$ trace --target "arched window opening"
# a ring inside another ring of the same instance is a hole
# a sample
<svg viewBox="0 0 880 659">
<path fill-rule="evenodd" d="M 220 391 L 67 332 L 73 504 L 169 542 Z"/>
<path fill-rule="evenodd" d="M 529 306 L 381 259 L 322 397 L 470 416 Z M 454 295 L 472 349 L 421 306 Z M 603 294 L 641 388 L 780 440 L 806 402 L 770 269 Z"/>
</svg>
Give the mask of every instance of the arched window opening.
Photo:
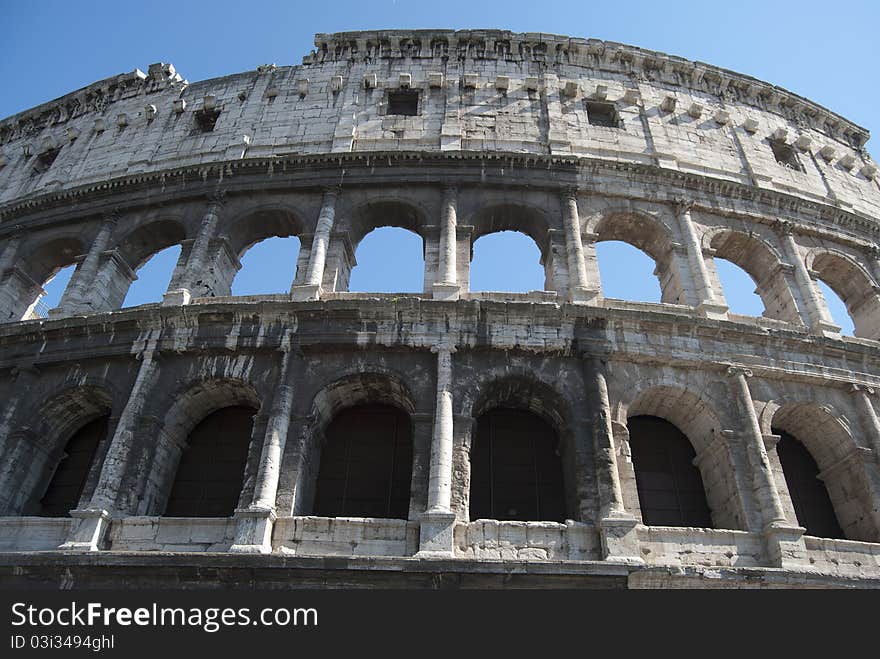
<svg viewBox="0 0 880 659">
<path fill-rule="evenodd" d="M 536 415 L 522 410 L 509 408 L 495 408 L 479 416 L 471 454 L 470 520 L 483 519 L 527 521 L 551 521 L 564 522 L 566 514 L 562 464 L 559 454 L 557 434 L 549 424 Z"/>
<path fill-rule="evenodd" d="M 776 448 L 798 524 L 806 528 L 806 533 L 811 536 L 845 539 L 844 535 L 837 518 L 827 489 L 819 477 L 820 471 L 816 462 L 805 446 L 793 436 L 781 430 L 774 429 L 770 432 L 781 436 Z"/>
<path fill-rule="evenodd" d="M 474 243 L 470 275 L 470 290 L 475 291 L 518 292 L 524 293 L 545 290 L 546 278 L 540 250 L 533 239 L 521 232 L 504 230 L 479 237 Z"/>
<path fill-rule="evenodd" d="M 358 246 L 356 252 L 357 265 L 352 271 L 349 290 L 355 292 L 422 292 L 424 288 L 424 248 L 422 238 L 414 232 L 397 227 L 388 226 L 375 229 L 365 236 Z"/>
<path fill-rule="evenodd" d="M 735 263 L 722 258 L 715 257 L 714 262 L 729 310 L 736 314 L 752 316 L 763 316 L 766 308 L 761 298 L 755 291 L 756 283 L 746 271 Z"/>
<path fill-rule="evenodd" d="M 68 517 L 69 511 L 77 507 L 99 444 L 106 438 L 109 416 L 105 415 L 84 425 L 72 435 L 67 442 L 60 460 L 41 500 L 39 515 L 46 517 Z"/>
<path fill-rule="evenodd" d="M 300 248 L 300 241 L 298 237 L 291 236 L 287 237 L 272 237 L 256 243 L 247 250 L 240 260 L 242 266 L 232 282 L 232 295 L 240 296 L 273 294 L 289 292 L 296 273 L 296 266 Z"/>
<path fill-rule="evenodd" d="M 700 472 L 693 462 L 696 456 L 690 441 L 675 425 L 661 418 L 650 416 L 637 416 L 627 419 L 631 451 L 643 524 L 649 525 L 712 528 L 711 516 Z"/>
<path fill-rule="evenodd" d="M 239 501 L 252 431 L 254 408 L 242 406 L 232 406 L 215 411 L 200 422 L 189 434 L 187 446 L 181 457 L 164 515 L 168 517 L 228 517 L 232 515 Z"/>
<path fill-rule="evenodd" d="M 653 259 L 641 250 L 625 242 L 613 240 L 599 242 L 596 247 L 602 290 L 605 297 L 634 301 L 661 302 L 661 289 L 659 280 L 655 273 L 656 265 Z"/>
<path fill-rule="evenodd" d="M 42 287 L 46 295 L 40 295 L 31 305 L 25 313 L 22 319 L 26 320 L 40 318 L 47 318 L 50 309 L 54 309 L 58 306 L 65 291 L 76 268 L 74 264 L 58 268 L 46 281 Z"/>
<path fill-rule="evenodd" d="M 161 301 L 168 287 L 175 267 L 179 259 L 181 250 L 180 245 L 173 245 L 156 253 L 145 262 L 137 271 L 137 279 L 130 286 L 122 304 L 122 308 L 137 306 Z"/>
<path fill-rule="evenodd" d="M 390 405 L 366 404 L 349 408 L 339 413 L 328 426 L 325 432 L 325 442 L 321 453 L 313 515 L 329 517 L 345 516 L 407 519 L 409 515 L 410 491 L 413 454 L 410 419 L 404 411 Z"/>
<path fill-rule="evenodd" d="M 847 306 L 838 294 L 827 284 L 823 280 L 818 280 L 818 284 L 826 303 L 829 312 L 834 323 L 841 327 L 841 334 L 848 336 L 854 336 L 855 330 L 854 322 L 848 311 Z"/>
</svg>

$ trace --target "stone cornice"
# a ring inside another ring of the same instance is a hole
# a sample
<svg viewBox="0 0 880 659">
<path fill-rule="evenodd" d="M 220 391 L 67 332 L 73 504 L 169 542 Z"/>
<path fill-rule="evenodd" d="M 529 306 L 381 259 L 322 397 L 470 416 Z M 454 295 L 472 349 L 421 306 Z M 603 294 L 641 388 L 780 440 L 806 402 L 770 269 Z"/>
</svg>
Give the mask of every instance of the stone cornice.
<svg viewBox="0 0 880 659">
<path fill-rule="evenodd" d="M 113 205 L 123 207 L 117 196 L 158 186 L 165 190 L 183 184 L 212 185 L 222 177 L 233 193 L 237 175 L 264 174 L 277 182 L 283 174 L 323 168 L 368 166 L 372 169 L 410 164 L 429 166 L 433 164 L 480 163 L 479 172 L 486 163 L 522 168 L 551 169 L 571 175 L 558 183 L 564 187 L 581 184 L 581 192 L 590 193 L 596 175 L 622 173 L 647 179 L 660 179 L 677 196 L 679 188 L 714 195 L 723 195 L 733 200 L 743 200 L 767 206 L 769 210 L 802 214 L 825 223 L 838 234 L 842 227 L 870 237 L 880 236 L 880 220 L 777 190 L 770 190 L 693 173 L 667 169 L 654 165 L 568 155 L 550 155 L 497 152 L 474 152 L 470 151 L 438 152 L 411 151 L 373 152 L 356 152 L 292 155 L 233 160 L 132 174 L 32 196 L 0 206 L 0 240 L 15 230 L 14 223 L 26 229 L 23 217 L 92 197 L 113 200 Z M 704 206 L 695 201 L 694 209 L 720 214 L 746 217 L 741 209 Z M 461 186 L 467 185 L 466 170 L 462 169 Z"/>
<path fill-rule="evenodd" d="M 378 59 L 436 59 L 440 61 L 494 60 L 572 65 L 594 70 L 606 70 L 654 82 L 706 92 L 778 114 L 799 125 L 808 125 L 817 130 L 860 148 L 869 140 L 869 131 L 818 104 L 782 88 L 742 74 L 701 62 L 614 42 L 539 33 L 517 33 L 500 30 L 389 30 L 315 34 L 315 50 L 302 60 L 305 66 L 331 61 L 374 61 Z"/>
</svg>

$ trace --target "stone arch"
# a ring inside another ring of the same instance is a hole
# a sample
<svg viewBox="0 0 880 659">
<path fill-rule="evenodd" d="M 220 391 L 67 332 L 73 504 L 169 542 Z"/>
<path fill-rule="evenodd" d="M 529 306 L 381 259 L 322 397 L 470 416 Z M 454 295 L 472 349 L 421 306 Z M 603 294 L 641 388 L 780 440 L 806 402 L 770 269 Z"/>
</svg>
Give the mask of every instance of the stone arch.
<svg viewBox="0 0 880 659">
<path fill-rule="evenodd" d="M 112 415 L 114 397 L 113 391 L 105 386 L 86 383 L 63 387 L 51 394 L 41 403 L 19 413 L 18 431 L 10 435 L 5 444 L 1 463 L 0 515 L 35 514 L 39 512 L 39 503 L 63 454 L 68 440 L 83 426 L 102 417 Z M 112 430 L 110 426 L 107 436 L 96 452 L 88 471 L 80 501 L 90 498 Z M 33 425 L 26 424 L 25 420 L 33 420 Z"/>
<path fill-rule="evenodd" d="M 393 196 L 383 195 L 373 197 L 356 204 L 344 203 L 336 210 L 337 225 L 340 238 L 331 239 L 331 246 L 325 276 L 325 287 L 329 290 L 348 291 L 352 271 L 357 265 L 356 252 L 361 242 L 372 230 L 388 227 L 403 229 L 421 237 L 422 257 L 424 261 L 430 236 L 427 234 L 431 213 L 417 201 Z M 423 289 L 427 286 L 428 276 L 423 272 Z"/>
<path fill-rule="evenodd" d="M 0 273 L 0 294 L 4 299 L 0 299 L 0 310 L 3 314 L 2 322 L 11 322 L 36 316 L 33 311 L 45 293 L 43 286 L 63 268 L 76 264 L 78 257 L 84 253 L 85 243 L 80 236 L 70 233 L 53 233 L 53 237 L 25 244 L 20 251 L 20 255 L 16 260 L 16 265 L 5 273 Z"/>
<path fill-rule="evenodd" d="M 149 459 L 150 467 L 143 476 L 143 490 L 137 513 L 143 515 L 161 515 L 165 508 L 182 454 L 187 447 L 189 434 L 200 422 L 216 411 L 229 407 L 248 407 L 259 413 L 262 403 L 260 395 L 254 386 L 245 380 L 229 377 L 207 377 L 188 382 L 157 402 L 157 409 L 168 409 L 162 418 L 145 416 L 144 425 L 153 425 L 149 434 L 155 438 Z M 252 446 L 256 438 L 251 437 L 249 441 Z"/>
<path fill-rule="evenodd" d="M 804 446 L 815 461 L 820 471 L 817 477 L 824 483 L 841 528 L 847 539 L 877 542 L 879 536 L 876 513 L 877 503 L 873 501 L 870 479 L 862 462 L 862 451 L 855 441 L 847 419 L 831 406 L 805 401 L 779 400 L 768 403 L 760 419 L 764 425 L 769 421 L 771 431 L 782 431 L 790 435 Z M 792 516 L 791 522 L 797 522 L 788 497 L 788 488 L 777 456 L 771 455 L 771 463 L 774 467 L 777 488 L 785 501 L 786 513 Z"/>
<path fill-rule="evenodd" d="M 880 297 L 877 284 L 863 266 L 847 255 L 835 250 L 814 250 L 806 256 L 807 269 L 815 272 L 817 277 L 825 282 L 842 299 L 855 326 L 855 336 L 875 339 L 880 337 Z"/>
<path fill-rule="evenodd" d="M 677 262 L 676 251 L 678 244 L 671 229 L 664 224 L 662 220 L 650 214 L 629 209 L 611 209 L 586 223 L 584 228 L 588 238 L 584 243 L 594 249 L 596 243 L 615 240 L 629 244 L 647 254 L 656 264 L 655 273 L 660 283 L 661 303 L 689 304 L 682 266 Z"/>
<path fill-rule="evenodd" d="M 542 479 L 546 483 L 561 477 L 560 504 L 567 518 L 577 519 L 581 513 L 582 482 L 589 479 L 582 473 L 584 456 L 579 455 L 581 440 L 577 438 L 572 404 L 556 387 L 521 369 L 500 373 L 488 373 L 463 396 L 460 408 L 462 417 L 470 420 L 461 437 L 463 457 L 466 462 L 463 467 L 467 472 L 467 493 L 464 498 L 463 509 L 470 512 L 471 504 L 471 474 L 473 466 L 475 443 L 482 419 L 496 411 L 512 410 L 514 414 L 521 412 L 538 419 L 552 432 L 552 440 L 556 446 L 547 447 L 558 456 L 558 467 L 550 466 L 551 471 L 558 469 L 557 475 L 548 472 Z M 524 418 L 525 423 L 532 423 L 528 419 Z"/>
<path fill-rule="evenodd" d="M 98 277 L 103 286 L 95 294 L 102 296 L 103 300 L 92 300 L 91 307 L 96 310 L 104 309 L 109 310 L 121 307 L 132 284 L 138 278 L 136 273 L 154 256 L 163 250 L 176 245 L 183 245 L 188 237 L 186 226 L 176 217 L 155 217 L 129 230 L 116 241 L 116 253 L 120 258 L 103 258 Z M 175 270 L 181 266 L 184 250 L 182 249 Z M 169 276 L 169 282 L 173 275 L 173 271 Z"/>
<path fill-rule="evenodd" d="M 212 266 L 217 284 L 217 294 L 232 294 L 233 283 L 243 265 L 242 260 L 248 251 L 259 243 L 274 238 L 300 238 L 306 231 L 306 224 L 299 209 L 286 204 L 272 203 L 248 208 L 240 214 L 224 220 L 219 234 L 224 238 L 214 251 Z M 307 261 L 303 260 L 307 253 L 300 244 L 298 253 L 294 255 L 289 263 L 279 263 L 278 281 L 271 281 L 274 292 L 285 292 L 304 274 L 298 271 L 307 267 Z M 286 281 L 282 280 L 285 273 L 289 273 Z"/>
<path fill-rule="evenodd" d="M 794 323 L 801 323 L 795 300 L 785 275 L 785 266 L 781 255 L 765 240 L 754 233 L 718 227 L 703 234 L 703 249 L 713 256 L 727 260 L 738 266 L 750 276 L 756 287 L 755 292 L 762 300 L 765 310 L 763 316 Z M 713 284 L 717 292 L 723 292 L 719 278 L 711 260 L 707 259 L 707 263 L 711 263 L 710 276 L 714 279 Z"/>
<path fill-rule="evenodd" d="M 365 406 L 383 406 L 396 409 L 408 423 L 406 430 L 412 449 L 410 464 L 406 466 L 410 473 L 409 492 L 409 517 L 418 512 L 414 496 L 417 490 L 416 471 L 413 466 L 417 458 L 413 417 L 415 410 L 415 400 L 403 377 L 387 369 L 347 373 L 321 387 L 314 396 L 311 404 L 308 423 L 303 432 L 304 469 L 300 475 L 302 481 L 297 508 L 309 514 L 313 511 L 321 473 L 321 461 L 327 438 L 326 431 L 341 414 Z"/>
<path fill-rule="evenodd" d="M 473 226 L 471 238 L 471 261 L 473 261 L 474 244 L 482 237 L 502 231 L 512 231 L 522 233 L 534 242 L 540 253 L 540 264 L 544 270 L 544 290 L 562 292 L 567 288 L 569 279 L 563 235 L 554 235 L 552 222 L 546 210 L 524 201 L 508 201 L 494 200 L 474 211 L 465 223 Z"/>
<path fill-rule="evenodd" d="M 618 423 L 626 423 L 629 418 L 640 416 L 656 417 L 672 424 L 689 440 L 696 454 L 694 463 L 700 472 L 713 523 L 716 528 L 746 529 L 746 516 L 735 478 L 734 459 L 722 434 L 722 423 L 717 411 L 720 407 L 708 398 L 680 385 L 661 382 L 648 382 L 635 393 L 630 401 L 617 407 L 618 415 L 626 414 L 625 418 L 618 418 Z"/>
<path fill-rule="evenodd" d="M 299 236 L 305 232 L 306 224 L 302 218 L 298 209 L 284 204 L 266 204 L 250 208 L 236 216 L 223 221 L 221 233 L 226 236 L 229 242 L 230 249 L 235 256 L 240 259 L 245 252 L 256 243 L 271 237 L 286 237 Z"/>
</svg>

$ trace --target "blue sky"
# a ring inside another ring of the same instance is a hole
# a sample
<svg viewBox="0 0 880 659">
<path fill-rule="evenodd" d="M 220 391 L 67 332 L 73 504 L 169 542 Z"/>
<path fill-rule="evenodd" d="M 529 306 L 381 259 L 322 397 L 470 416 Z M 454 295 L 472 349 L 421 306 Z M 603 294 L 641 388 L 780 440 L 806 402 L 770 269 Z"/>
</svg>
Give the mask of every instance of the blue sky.
<svg viewBox="0 0 880 659">
<path fill-rule="evenodd" d="M 624 42 L 722 66 L 777 84 L 825 106 L 872 131 L 877 128 L 880 88 L 876 83 L 880 3 L 865 1 L 840 3 L 742 0 L 735 3 L 676 2 L 522 2 L 479 2 L 455 0 L 434 3 L 394 1 L 276 2 L 213 0 L 129 2 L 47 0 L 28 2 L 0 0 L 5 27 L 0 49 L 0 78 L 5 92 L 0 96 L 0 118 L 65 94 L 103 78 L 161 61 L 172 62 L 185 78 L 194 81 L 251 69 L 262 63 L 295 64 L 312 48 L 313 33 L 377 28 L 497 28 L 528 32 L 547 32 Z M 421 289 L 420 241 L 410 235 L 368 235 L 357 252 L 360 265 L 352 275 L 352 290 Z M 543 272 L 537 261 L 537 249 L 519 234 L 483 238 L 476 243 L 472 289 L 530 290 L 543 287 Z M 291 256 L 298 242 L 294 239 L 256 245 L 243 259 L 245 266 L 234 286 L 235 293 L 279 292 L 292 280 Z M 633 259 L 616 245 L 602 244 L 600 260 L 606 296 L 656 299 L 656 280 L 652 280 L 653 265 L 646 257 Z M 166 282 L 171 253 L 160 255 L 143 268 L 126 304 L 158 299 Z M 751 281 L 735 281 L 723 273 L 728 299 L 735 311 L 755 314 Z M 511 271 L 505 265 L 523 257 L 534 266 Z M 47 288 L 56 299 L 64 277 L 60 276 Z M 840 308 L 834 315 L 843 323 Z"/>
</svg>

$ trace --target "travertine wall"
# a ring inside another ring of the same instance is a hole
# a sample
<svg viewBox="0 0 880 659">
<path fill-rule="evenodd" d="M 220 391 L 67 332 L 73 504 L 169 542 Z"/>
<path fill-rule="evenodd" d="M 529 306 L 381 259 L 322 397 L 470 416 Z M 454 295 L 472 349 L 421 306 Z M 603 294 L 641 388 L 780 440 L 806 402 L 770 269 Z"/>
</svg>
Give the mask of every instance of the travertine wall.
<svg viewBox="0 0 880 659">
<path fill-rule="evenodd" d="M 730 586 L 760 577 L 769 585 L 875 583 L 880 535 L 880 428 L 872 395 L 880 383 L 880 263 L 876 246 L 880 197 L 861 128 L 810 102 L 746 76 L 623 45 L 543 35 L 435 31 L 320 35 L 303 63 L 187 84 L 167 65 L 102 82 L 0 123 L 0 497 L 6 565 L 33 551 L 50 551 L 42 566 L 75 564 L 77 551 L 103 552 L 97 564 L 115 570 L 130 552 L 193 554 L 273 553 L 303 559 L 362 557 L 361 568 L 442 565 L 444 570 L 489 574 L 502 565 L 536 564 L 548 583 L 590 563 L 585 580 L 630 574 L 631 585 L 673 585 L 722 567 Z M 343 408 L 362 402 L 395 404 L 412 420 L 413 460 L 408 520 L 322 518 L 311 515 L 324 429 Z M 543 417 L 558 434 L 568 521 L 517 522 L 469 519 L 470 452 L 476 418 L 497 404 L 519 406 Z M 210 412 L 233 404 L 257 408 L 238 508 L 229 520 L 177 519 L 162 516 L 187 435 Z M 629 448 L 628 417 L 654 415 L 676 424 L 694 446 L 714 529 L 644 526 Z M 410 229 L 424 240 L 425 268 L 423 293 L 347 293 L 358 243 L 371 229 L 388 225 Z M 522 231 L 537 242 L 546 274 L 545 290 L 524 294 L 468 291 L 472 244 L 480 236 L 506 229 Z M 798 524 L 775 448 L 779 428 L 800 438 L 818 464 L 846 540 L 811 538 Z M 111 418 L 71 520 L 32 517 L 71 433 L 103 414 Z M 658 305 L 605 298 L 594 249 L 602 240 L 625 240 L 654 258 L 663 295 Z M 230 297 L 242 255 L 258 240 L 293 234 L 302 242 L 289 295 Z M 170 244 L 182 250 L 162 303 L 119 309 L 139 266 Z M 729 259 L 750 273 L 767 310 L 759 319 L 729 313 L 713 259 Z M 33 311 L 44 283 L 60 266 L 78 266 L 59 306 L 42 319 Z M 857 338 L 840 336 L 816 282 L 821 278 L 842 296 L 855 322 Z M 389 115 L 388 92 L 418 89 L 417 115 Z M 590 124 L 586 103 L 610 102 L 621 123 L 617 128 Z M 777 163 L 770 141 L 789 145 L 804 171 Z M 212 105 L 219 113 L 212 131 L 202 132 L 197 114 Z"/>
</svg>

